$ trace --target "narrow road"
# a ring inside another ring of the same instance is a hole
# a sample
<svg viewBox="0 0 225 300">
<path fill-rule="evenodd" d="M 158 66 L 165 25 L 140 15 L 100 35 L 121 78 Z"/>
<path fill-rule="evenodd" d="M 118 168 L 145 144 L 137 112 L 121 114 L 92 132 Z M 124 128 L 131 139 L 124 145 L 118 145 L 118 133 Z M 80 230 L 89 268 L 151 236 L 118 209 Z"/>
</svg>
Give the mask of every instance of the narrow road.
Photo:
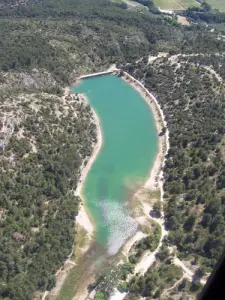
<svg viewBox="0 0 225 300">
<path fill-rule="evenodd" d="M 162 246 L 163 240 L 167 235 L 168 233 L 169 232 L 165 230 L 164 223 L 163 224 L 164 220 L 163 218 L 160 219 L 149 217 L 153 220 L 161 227 L 161 237 L 157 248 L 153 252 L 149 251 L 145 251 L 147 252 L 142 256 L 141 260 L 137 263 L 135 267 L 134 274 L 140 273 L 138 274 L 143 275 L 144 275 L 151 266 L 156 259 L 156 256 Z"/>
</svg>

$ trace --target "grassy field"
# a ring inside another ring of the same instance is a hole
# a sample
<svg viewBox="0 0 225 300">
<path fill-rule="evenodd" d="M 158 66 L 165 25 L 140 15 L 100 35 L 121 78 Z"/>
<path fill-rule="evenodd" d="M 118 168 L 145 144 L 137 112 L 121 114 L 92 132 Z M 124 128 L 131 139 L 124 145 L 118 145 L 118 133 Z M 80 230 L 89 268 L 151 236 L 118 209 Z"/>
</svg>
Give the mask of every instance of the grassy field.
<svg viewBox="0 0 225 300">
<path fill-rule="evenodd" d="M 166 10 L 181 10 L 185 9 L 189 7 L 197 6 L 201 6 L 200 5 L 196 0 L 153 0 L 154 3 L 158 8 Z M 213 8 L 218 9 L 221 11 L 225 12 L 225 0 L 206 0 L 206 2 L 210 4 L 212 7 Z M 143 5 L 140 4 L 131 0 L 112 0 L 110 1 L 120 3 L 124 2 L 130 6 L 133 7 L 138 7 L 138 8 L 142 7 L 143 9 Z"/>
<path fill-rule="evenodd" d="M 135 9 L 140 11 L 145 10 L 145 11 L 149 9 L 148 8 L 141 4 L 135 1 L 129 0 L 111 0 L 112 2 L 117 3 L 121 3 L 123 2 L 127 4 L 129 8 Z"/>
<path fill-rule="evenodd" d="M 194 0 L 154 0 L 154 3 L 158 8 L 168 10 L 182 10 L 187 8 L 188 7 L 199 6 L 199 4 Z M 220 1 L 225 1 L 223 0 L 208 0 L 211 1 L 215 1 L 213 2 Z"/>
<path fill-rule="evenodd" d="M 213 8 L 218 9 L 221 11 L 225 12 L 225 0 L 206 0 L 206 2 L 210 4 Z"/>
</svg>

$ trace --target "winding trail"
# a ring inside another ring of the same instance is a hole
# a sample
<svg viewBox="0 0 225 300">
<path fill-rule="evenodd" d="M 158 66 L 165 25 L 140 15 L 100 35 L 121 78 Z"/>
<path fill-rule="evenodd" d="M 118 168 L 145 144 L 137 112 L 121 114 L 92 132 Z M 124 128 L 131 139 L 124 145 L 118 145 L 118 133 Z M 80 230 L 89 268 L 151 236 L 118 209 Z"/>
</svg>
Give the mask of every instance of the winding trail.
<svg viewBox="0 0 225 300">
<path fill-rule="evenodd" d="M 205 65 L 200 65 L 197 63 L 193 62 L 189 62 L 189 65 L 198 66 L 200 66 L 205 69 L 211 73 L 211 75 L 215 76 L 218 81 L 222 83 L 223 82 L 223 78 L 214 70 L 212 65 L 209 66 Z M 205 56 L 205 54 L 199 53 L 193 53 L 191 54 L 180 54 L 174 55 L 169 57 L 168 60 L 172 62 L 177 62 L 178 58 L 185 58 L 192 57 Z M 220 56 L 224 54 L 225 53 L 219 54 L 221 53 L 216 53 L 213 55 L 218 56 Z"/>
<path fill-rule="evenodd" d="M 146 252 L 142 257 L 140 261 L 136 264 L 134 271 L 134 275 L 138 274 L 143 275 L 144 275 L 154 262 L 156 260 L 156 256 L 160 249 L 163 243 L 163 239 L 167 236 L 168 232 L 169 231 L 166 231 L 163 223 L 163 219 L 164 218 L 160 219 L 153 218 L 149 217 L 153 220 L 161 227 L 161 237 L 158 246 L 153 252 L 149 251 L 146 251 Z"/>
<path fill-rule="evenodd" d="M 178 62 L 178 59 L 181 58 L 196 57 L 203 56 L 207 56 L 206 54 L 200 53 L 181 54 L 181 53 L 169 56 L 169 53 L 165 52 L 159 52 L 157 56 L 153 56 L 149 55 L 148 60 L 148 64 L 151 64 L 156 60 L 163 57 L 163 58 L 167 58 L 169 61 L 173 63 Z M 205 65 L 200 65 L 197 63 L 193 62 L 189 62 L 190 65 L 196 66 L 200 66 L 205 69 L 211 73 L 211 75 L 215 76 L 217 80 L 221 83 L 223 82 L 223 78 L 215 71 L 212 65 L 209 66 Z M 223 56 L 224 54 L 224 52 L 220 53 L 214 53 L 215 56 Z M 183 62 L 184 64 L 184 61 Z"/>
<path fill-rule="evenodd" d="M 164 150 L 162 141 L 159 141 L 159 152 L 152 169 L 149 178 L 146 182 L 144 186 L 147 189 L 155 190 L 160 189 L 160 200 L 163 204 L 164 189 L 163 191 L 163 172 L 162 170 L 165 164 L 166 156 L 168 152 L 169 148 L 169 133 L 163 112 L 157 100 L 152 93 L 149 92 L 140 81 L 137 80 L 127 72 L 124 72 L 125 76 L 132 82 L 128 81 L 143 97 L 147 102 L 149 104 L 155 118 L 158 133 L 160 133 L 163 127 L 167 128 L 165 134 L 165 148 Z M 135 267 L 134 274 L 128 275 L 128 282 L 131 278 L 131 277 L 138 273 L 142 275 L 148 270 L 156 259 L 156 255 L 159 251 L 162 245 L 163 240 L 168 233 L 164 225 L 165 222 L 164 217 L 164 213 L 162 209 L 162 215 L 160 219 L 150 217 L 149 213 L 151 209 L 151 206 L 143 203 L 144 212 L 147 218 L 154 220 L 161 228 L 161 236 L 159 244 L 157 248 L 152 252 L 148 251 L 142 256 L 141 260 L 137 263 Z M 109 300 L 121 300 L 125 297 L 127 293 L 120 293 L 116 288 L 113 294 Z M 160 125 L 159 117 L 162 123 L 160 127 Z M 163 152 L 163 162 L 161 156 Z"/>
<path fill-rule="evenodd" d="M 144 98 L 149 104 L 152 110 L 156 120 L 156 126 L 158 123 L 157 115 L 154 109 L 156 108 L 161 118 L 163 125 L 166 129 L 165 136 L 166 144 L 166 149 L 164 149 L 164 156 L 162 165 L 155 163 L 153 167 L 149 178 L 144 187 L 147 189 L 160 189 L 160 200 L 163 205 L 164 190 L 163 189 L 163 168 L 165 164 L 167 154 L 169 150 L 169 133 L 163 112 L 157 100 L 152 93 L 147 90 L 142 83 L 126 72 L 123 73 L 131 80 L 130 84 L 131 84 L 141 93 Z M 160 241 L 157 248 L 153 252 L 147 251 L 136 265 L 134 270 L 134 274 L 129 275 L 127 281 L 137 274 L 144 275 L 147 271 L 152 265 L 156 259 L 156 256 L 160 249 L 163 243 L 164 238 L 168 235 L 168 231 L 165 228 L 165 218 L 163 208 L 161 214 L 161 218 L 155 218 L 150 216 L 149 213 L 151 209 L 151 206 L 143 203 L 143 206 L 146 217 L 153 220 L 160 226 L 161 230 L 161 236 Z M 174 264 L 182 268 L 183 274 L 182 280 L 185 276 L 185 278 L 192 282 L 194 274 L 191 270 L 187 268 L 181 260 L 175 256 L 174 260 Z M 111 295 L 110 300 L 122 300 L 128 293 L 122 293 L 115 289 L 114 288 L 114 293 Z M 180 278 L 170 289 L 174 288 L 181 280 Z M 159 175 L 153 178 L 157 173 L 157 169 L 160 170 Z M 200 283 L 205 284 L 206 280 L 202 279 Z M 152 104 L 151 100 L 155 101 L 154 102 L 155 108 Z M 158 125 L 157 127 L 159 133 L 160 133 Z M 145 96 L 149 96 L 149 98 Z"/>
<path fill-rule="evenodd" d="M 168 231 L 165 228 L 165 218 L 163 208 L 161 214 L 161 218 L 150 217 L 149 214 L 151 207 L 150 205 L 143 204 L 145 214 L 150 218 L 156 222 L 161 228 L 161 236 L 160 241 L 158 246 L 154 252 L 147 251 L 140 260 L 135 267 L 134 274 L 138 274 L 142 275 L 147 272 L 147 271 L 151 266 L 156 259 L 156 256 L 160 249 L 162 245 L 163 239 L 168 235 Z M 163 168 L 165 164 L 166 156 L 169 150 L 169 132 L 168 127 L 167 129 L 165 134 L 166 140 L 166 149 L 164 153 L 164 158 L 158 180 L 158 186 L 160 190 L 160 200 L 163 205 L 164 190 L 163 189 Z M 129 74 L 124 72 L 127 76 L 140 86 L 144 91 L 146 93 L 153 99 L 163 121 L 164 127 L 167 127 L 167 125 L 163 112 L 157 100 L 152 93 L 147 90 L 142 83 Z M 190 281 L 192 281 L 194 276 L 194 272 L 186 267 L 184 263 L 177 257 L 175 256 L 174 260 L 174 264 L 182 268 L 185 277 Z M 155 188 L 155 186 L 152 186 L 152 182 L 150 185 L 149 183 L 152 179 L 150 175 L 149 181 L 146 182 L 145 187 L 148 188 Z M 205 278 L 200 280 L 200 281 L 203 286 L 206 282 Z M 215 76 L 220 76 L 208 67 L 207 69 L 212 71 Z M 219 81 L 223 79 L 217 77 Z M 164 53 L 159 57 L 165 56 Z M 184 56 L 189 56 L 188 54 Z M 152 105 L 151 106 L 152 109 Z"/>
<path fill-rule="evenodd" d="M 159 103 L 152 93 L 149 92 L 140 81 L 137 80 L 127 72 L 124 72 L 125 76 L 126 76 L 131 80 L 130 84 L 132 84 L 135 89 L 140 92 L 143 97 L 149 105 L 152 111 L 155 118 L 156 125 L 158 133 L 162 132 L 163 127 L 167 129 L 163 137 L 159 137 L 159 146 L 158 155 L 155 160 L 153 167 L 151 170 L 150 175 L 144 186 L 144 188 L 152 190 L 160 189 L 160 200 L 163 205 L 164 190 L 163 189 L 163 168 L 165 164 L 167 154 L 169 150 L 169 132 L 165 118 L 165 117 Z M 158 246 L 154 252 L 147 251 L 142 257 L 140 261 L 135 266 L 134 274 L 140 273 L 142 275 L 146 272 L 156 259 L 156 255 L 159 251 L 162 245 L 163 239 L 167 236 L 168 232 L 165 228 L 164 224 L 165 222 L 164 213 L 163 209 L 161 213 L 161 218 L 150 217 L 149 213 L 152 207 L 150 205 L 143 203 L 143 207 L 146 218 L 149 218 L 155 221 L 160 226 L 161 230 L 161 236 L 160 241 Z M 164 141 L 160 139 L 164 137 Z"/>
</svg>

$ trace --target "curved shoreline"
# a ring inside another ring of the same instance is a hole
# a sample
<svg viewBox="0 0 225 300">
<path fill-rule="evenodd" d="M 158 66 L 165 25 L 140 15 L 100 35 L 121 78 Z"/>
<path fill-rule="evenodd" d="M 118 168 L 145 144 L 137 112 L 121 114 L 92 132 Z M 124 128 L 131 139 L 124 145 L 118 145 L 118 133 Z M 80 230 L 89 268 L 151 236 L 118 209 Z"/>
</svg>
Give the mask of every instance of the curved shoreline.
<svg viewBox="0 0 225 300">
<path fill-rule="evenodd" d="M 88 214 L 88 210 L 85 205 L 85 201 L 82 196 L 82 191 L 84 183 L 90 170 L 100 151 L 103 144 L 103 136 L 101 130 L 100 120 L 97 114 L 94 109 L 90 106 L 91 110 L 92 110 L 94 122 L 96 126 L 97 134 L 97 138 L 96 136 L 97 141 L 94 147 L 92 154 L 89 158 L 87 164 L 84 166 L 82 163 L 81 170 L 81 175 L 76 189 L 75 194 L 81 198 L 83 206 L 79 211 L 78 216 L 77 214 L 76 220 L 89 234 L 93 234 L 95 225 L 92 219 Z M 89 104 L 88 99 L 85 95 L 86 94 L 79 94 L 81 98 L 81 100 Z"/>
<path fill-rule="evenodd" d="M 157 100 L 152 93 L 147 90 L 143 84 L 128 73 L 123 71 L 124 76 L 121 78 L 124 80 L 134 88 L 138 92 L 139 92 L 148 105 L 151 110 L 155 120 L 155 123 L 158 134 L 158 150 L 152 167 L 151 167 L 149 176 L 146 181 L 144 185 L 144 189 L 153 190 L 160 190 L 160 201 L 163 206 L 163 198 L 164 194 L 163 185 L 163 166 L 165 165 L 166 157 L 170 147 L 169 142 L 169 132 L 165 118 L 164 114 Z M 146 219 L 152 219 L 156 221 L 160 225 L 161 229 L 161 237 L 158 245 L 156 249 L 152 252 L 146 252 L 139 262 L 135 266 L 134 275 L 138 273 L 144 274 L 147 270 L 154 262 L 156 258 L 156 255 L 161 247 L 163 239 L 168 233 L 165 229 L 164 222 L 164 213 L 163 208 L 161 213 L 162 215 L 160 219 L 150 217 L 149 213 L 151 209 L 151 205 L 143 205 L 144 214 Z M 110 300 L 123 300 L 127 293 L 121 293 L 115 288 L 113 293 L 110 298 Z M 137 240 L 133 238 L 134 243 L 131 243 L 132 237 L 124 244 L 123 248 L 125 248 L 125 256 Z M 163 128 L 166 128 L 165 133 L 160 136 L 161 131 L 162 132 Z M 129 248 L 124 246 L 130 241 Z M 134 196 L 138 194 L 140 190 L 138 190 Z M 140 237 L 141 240 L 141 234 Z"/>
<path fill-rule="evenodd" d="M 153 94 L 148 91 L 143 84 L 128 73 L 124 71 L 123 72 L 125 75 L 123 79 L 128 83 L 137 91 L 138 91 L 149 106 L 154 117 L 157 131 L 158 133 L 158 150 L 152 167 L 151 167 L 149 176 L 144 185 L 145 188 L 152 189 L 160 189 L 160 192 L 162 192 L 161 188 L 159 184 L 163 177 L 162 168 L 165 162 L 165 157 L 168 152 L 169 148 L 169 131 L 167 127 L 167 123 L 166 123 L 164 114 L 157 100 L 153 95 Z M 165 134 L 161 136 L 159 134 L 162 132 L 163 128 L 166 128 Z"/>
<path fill-rule="evenodd" d="M 103 140 L 100 123 L 99 117 L 98 116 L 94 109 L 90 106 L 93 116 L 94 122 L 96 126 L 97 134 L 97 138 L 96 136 L 97 141 L 95 145 L 91 155 L 88 160 L 87 164 L 85 166 L 81 166 L 81 174 L 80 179 L 75 192 L 75 195 L 82 197 L 82 191 L 83 185 L 88 174 L 93 164 L 99 153 L 102 146 Z M 86 94 L 79 94 L 81 101 L 88 103 L 88 98 L 84 95 Z"/>
<path fill-rule="evenodd" d="M 128 83 L 132 85 L 141 95 L 148 105 L 151 110 L 155 120 L 156 127 L 158 134 L 158 150 L 153 164 L 150 170 L 149 176 L 144 184 L 143 188 L 149 190 L 160 190 L 160 201 L 162 204 L 161 218 L 160 219 L 152 217 L 151 218 L 149 214 L 151 209 L 151 205 L 142 205 L 143 210 L 146 219 L 152 219 L 156 221 L 160 226 L 162 231 L 160 241 L 158 246 L 155 251 L 150 254 L 145 255 L 141 260 L 135 267 L 136 272 L 134 273 L 140 272 L 144 273 L 151 266 L 155 259 L 155 255 L 161 247 L 163 238 L 169 233 L 165 228 L 164 223 L 165 221 L 163 207 L 163 198 L 164 194 L 163 183 L 163 169 L 166 160 L 166 156 L 168 152 L 170 147 L 169 140 L 169 132 L 165 118 L 164 114 L 156 98 L 147 90 L 143 84 L 128 73 L 123 71 L 124 75 L 123 79 Z M 165 132 L 162 136 L 160 134 L 164 128 L 166 128 Z M 141 191 L 139 190 L 135 193 L 134 197 Z"/>
<path fill-rule="evenodd" d="M 144 99 L 149 105 L 154 116 L 158 133 L 162 131 L 163 126 L 166 128 L 165 133 L 159 137 L 158 152 L 156 157 L 148 179 L 143 187 L 150 190 L 159 189 L 160 193 L 160 200 L 163 206 L 163 198 L 164 194 L 163 183 L 163 168 L 165 164 L 166 160 L 166 156 L 168 152 L 170 147 L 169 140 L 169 132 L 165 118 L 164 114 L 157 100 L 144 86 L 141 82 L 137 80 L 127 72 L 122 72 L 126 75 L 122 78 L 130 84 L 141 94 Z M 149 213 L 151 208 L 151 205 L 144 205 L 144 212 L 147 218 L 153 219 L 160 226 L 162 231 L 161 236 L 159 243 L 157 247 L 153 252 L 147 250 L 146 252 L 138 263 L 135 265 L 134 276 L 138 273 L 142 275 L 147 272 L 156 259 L 156 255 L 160 249 L 163 243 L 163 239 L 168 233 L 164 226 L 165 221 L 164 212 L 162 208 L 161 214 L 161 218 L 150 217 Z M 173 263 L 181 268 L 183 272 L 183 278 L 187 278 L 190 282 L 195 274 L 192 271 L 186 267 L 184 263 L 175 255 Z M 123 300 L 127 293 L 125 292 L 121 293 L 115 287 L 114 292 L 110 297 L 110 300 Z M 200 282 L 204 285 L 206 283 L 206 279 L 202 278 Z M 128 252 L 132 246 L 133 244 L 129 246 Z M 177 285 L 179 281 L 174 284 Z M 161 136 L 164 139 L 162 141 Z M 133 277 L 131 275 L 129 278 Z"/>
<path fill-rule="evenodd" d="M 83 163 L 80 169 L 80 178 L 74 195 L 80 196 L 82 200 L 78 214 L 76 217 L 76 222 L 86 230 L 88 235 L 90 238 L 85 248 L 84 253 L 88 250 L 93 239 L 94 229 L 95 225 L 92 218 L 88 214 L 88 209 L 85 205 L 85 201 L 82 196 L 82 191 L 84 183 L 89 172 L 101 149 L 103 143 L 103 139 L 99 117 L 93 108 L 91 107 L 93 115 L 93 120 L 96 126 L 97 132 L 97 141 L 93 149 L 92 155 L 90 156 L 86 165 Z M 163 183 L 161 182 L 163 177 L 163 173 L 161 170 L 163 166 L 165 160 L 165 156 L 169 148 L 169 133 L 167 129 L 165 135 L 159 136 L 158 143 L 158 149 L 153 165 L 150 170 L 150 174 L 145 183 L 143 188 L 154 189 L 160 189 L 161 195 L 161 200 L 163 197 Z M 154 117 L 157 131 L 159 133 L 162 131 L 163 127 L 166 127 L 166 124 L 163 112 L 160 107 L 155 97 L 146 89 L 142 83 L 137 80 L 132 76 L 126 72 L 122 72 L 125 74 L 125 77 L 121 77 L 136 90 L 140 93 L 144 100 L 146 101 L 150 108 Z M 119 251 L 127 252 L 127 254 L 135 241 L 134 235 L 124 243 L 124 244 Z M 80 98 L 82 102 L 89 103 L 87 98 L 85 94 L 79 94 Z M 52 291 L 59 285 L 63 285 L 62 281 L 59 278 L 59 283 L 57 282 L 55 287 Z M 67 260 L 62 268 L 58 270 L 57 275 L 61 275 L 60 274 L 68 260 Z M 113 66 L 113 70 L 116 73 L 121 71 Z M 147 218 L 149 211 L 145 213 Z M 65 93 L 69 94 L 68 89 Z M 63 283 L 66 278 L 67 277 L 63 278 Z M 45 299 L 46 293 L 42 299 Z M 129 248 L 125 246 L 129 244 Z M 138 189 L 137 193 L 140 191 Z"/>
<path fill-rule="evenodd" d="M 158 148 L 157 153 L 152 166 L 150 169 L 149 177 L 147 178 L 143 188 L 154 190 L 159 189 L 161 194 L 160 201 L 162 201 L 163 197 L 163 174 L 162 169 L 165 162 L 165 155 L 167 154 L 169 147 L 169 133 L 167 128 L 165 134 L 160 136 L 158 135 Z M 148 105 L 153 115 L 155 122 L 157 132 L 160 133 L 162 132 L 163 128 L 167 126 L 163 112 L 158 102 L 154 96 L 146 89 L 142 83 L 137 80 L 132 76 L 126 72 L 123 72 L 125 76 L 121 78 L 131 85 L 135 90 L 139 92 Z M 81 192 L 82 186 L 95 159 L 101 147 L 98 147 L 98 141 L 96 147 L 87 165 L 83 171 L 80 182 L 77 188 L 78 194 L 82 197 Z M 143 237 L 143 235 L 137 232 L 126 241 L 119 251 L 126 255 L 128 254 L 129 250 L 135 242 Z M 101 135 L 100 123 L 97 115 L 93 109 L 95 116 L 96 124 L 98 124 L 98 131 Z M 167 234 L 165 230 L 162 230 L 162 235 L 157 250 L 161 247 L 163 237 Z M 146 261 L 147 265 L 155 260 L 153 257 L 157 253 L 154 251 L 151 256 L 151 262 L 149 260 L 149 256 Z M 149 218 L 149 214 L 150 208 L 144 211 L 146 218 Z M 113 74 L 117 73 L 121 71 L 114 67 Z M 100 145 L 102 142 L 102 136 L 98 134 L 98 137 L 100 137 Z M 83 210 L 87 209 L 85 206 L 85 200 L 84 205 Z M 94 296 L 95 290 L 91 292 Z M 85 97 L 85 102 L 88 99 Z M 143 264 L 145 260 L 140 263 Z M 135 194 L 139 192 L 139 189 Z M 81 297 L 80 299 L 85 299 Z M 163 220 L 162 225 L 163 227 Z"/>
<path fill-rule="evenodd" d="M 149 106 L 154 118 L 157 132 L 158 132 L 158 150 L 152 166 L 150 170 L 149 176 L 145 182 L 144 187 L 145 188 L 153 190 L 158 189 L 160 190 L 160 201 L 162 201 L 164 193 L 162 179 L 163 181 L 163 173 L 162 169 L 165 163 L 165 157 L 168 152 L 169 148 L 169 132 L 165 118 L 164 114 L 157 100 L 152 93 L 147 90 L 143 84 L 127 72 L 123 71 L 124 76 L 120 78 L 124 80 L 129 84 L 139 93 Z M 88 161 L 87 165 L 82 169 L 81 174 L 80 180 L 75 193 L 82 198 L 82 191 L 83 185 L 92 165 L 97 157 L 102 145 L 103 141 L 100 122 L 99 118 L 94 109 L 91 107 L 97 129 L 97 142 L 95 146 L 92 154 Z M 113 66 L 107 70 L 104 74 L 115 73 L 122 71 Z M 87 209 L 85 206 L 85 201 L 82 210 L 82 214 L 86 214 L 88 219 Z M 80 94 L 85 102 L 88 103 L 88 98 L 84 94 Z M 94 225 L 94 221 L 90 222 L 91 217 L 88 222 L 92 223 L 92 229 L 88 230 L 93 233 Z M 165 135 L 159 136 L 163 129 L 166 128 Z M 78 222 L 83 228 L 86 224 Z M 91 76 L 95 76 L 92 73 Z M 79 213 L 77 217 L 79 219 Z M 126 240 L 129 241 L 130 239 Z"/>
</svg>

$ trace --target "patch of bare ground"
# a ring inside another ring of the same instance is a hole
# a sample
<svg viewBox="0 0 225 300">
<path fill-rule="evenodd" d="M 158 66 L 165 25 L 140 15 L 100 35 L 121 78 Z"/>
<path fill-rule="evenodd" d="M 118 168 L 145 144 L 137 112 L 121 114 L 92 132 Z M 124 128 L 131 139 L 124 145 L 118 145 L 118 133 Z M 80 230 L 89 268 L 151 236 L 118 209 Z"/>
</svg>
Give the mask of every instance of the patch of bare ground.
<svg viewBox="0 0 225 300">
<path fill-rule="evenodd" d="M 177 19 L 178 23 L 182 24 L 183 25 L 189 26 L 190 24 L 190 23 L 187 19 L 187 18 L 183 16 L 177 15 Z"/>
<path fill-rule="evenodd" d="M 14 90 L 23 90 L 30 89 L 28 90 L 36 89 L 40 90 L 42 89 L 46 89 L 50 90 L 57 87 L 57 84 L 55 80 L 49 72 L 44 69 L 34 69 L 29 72 L 17 72 L 13 71 L 9 72 L 0 72 L 0 89 L 2 92 L 6 92 L 10 91 L 11 92 Z"/>
</svg>

